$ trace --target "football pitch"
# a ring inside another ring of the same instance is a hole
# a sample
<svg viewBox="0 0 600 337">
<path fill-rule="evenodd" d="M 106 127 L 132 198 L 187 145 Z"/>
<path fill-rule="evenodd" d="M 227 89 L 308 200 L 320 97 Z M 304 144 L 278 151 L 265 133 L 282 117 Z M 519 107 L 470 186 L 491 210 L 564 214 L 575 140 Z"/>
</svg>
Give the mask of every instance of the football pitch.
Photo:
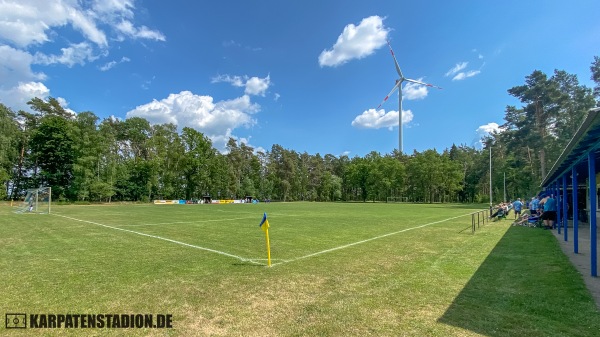
<svg viewBox="0 0 600 337">
<path fill-rule="evenodd" d="M 13 214 L 10 206 L 0 206 L 0 263 L 2 291 L 0 308 L 6 315 L 0 327 L 1 336 L 79 335 L 84 336 L 392 336 L 597 336 L 600 331 L 600 315 L 582 279 L 563 254 L 551 233 L 535 228 L 511 227 L 509 219 L 483 225 L 472 235 L 470 213 L 485 208 L 481 205 L 352 203 L 297 203 L 278 203 L 207 205 L 126 205 L 53 206 L 51 215 Z M 268 268 L 265 234 L 258 226 L 265 211 L 268 215 L 272 266 Z M 26 328 L 19 325 L 23 314 L 27 314 Z"/>
</svg>

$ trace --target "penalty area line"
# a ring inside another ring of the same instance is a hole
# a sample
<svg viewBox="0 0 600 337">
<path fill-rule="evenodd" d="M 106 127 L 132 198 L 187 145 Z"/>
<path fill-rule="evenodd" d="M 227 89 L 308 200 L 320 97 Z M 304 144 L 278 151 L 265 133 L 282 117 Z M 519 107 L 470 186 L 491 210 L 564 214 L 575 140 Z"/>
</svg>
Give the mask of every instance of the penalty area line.
<svg viewBox="0 0 600 337">
<path fill-rule="evenodd" d="M 237 259 L 243 262 L 247 262 L 264 265 L 256 262 L 251 259 L 246 259 L 239 256 L 224 252 L 208 248 L 190 244 L 183 242 L 154 235 L 144 233 L 122 228 L 112 226 L 90 221 L 70 217 L 54 213 L 52 213 L 53 215 L 76 221 L 95 225 L 116 230 L 127 232 L 139 235 L 161 240 L 177 244 L 184 246 L 206 251 L 233 258 Z"/>
<path fill-rule="evenodd" d="M 304 259 L 327 253 L 351 247 L 357 245 L 375 240 L 394 235 L 406 232 L 412 230 L 423 228 L 432 225 L 437 224 L 469 215 L 470 214 L 466 214 L 445 219 L 405 229 L 394 232 L 381 235 L 371 238 L 359 241 L 336 247 L 313 253 L 296 258 L 281 262 L 273 263 L 272 267 L 286 263 L 293 262 Z"/>
<path fill-rule="evenodd" d="M 240 220 L 254 220 L 258 217 L 246 217 L 242 218 L 218 219 L 203 220 L 189 221 L 173 222 L 163 223 L 159 223 L 141 224 L 123 225 L 119 225 L 122 227 L 130 227 L 151 226 L 165 225 L 184 224 L 206 223 L 211 222 L 231 221 Z"/>
</svg>

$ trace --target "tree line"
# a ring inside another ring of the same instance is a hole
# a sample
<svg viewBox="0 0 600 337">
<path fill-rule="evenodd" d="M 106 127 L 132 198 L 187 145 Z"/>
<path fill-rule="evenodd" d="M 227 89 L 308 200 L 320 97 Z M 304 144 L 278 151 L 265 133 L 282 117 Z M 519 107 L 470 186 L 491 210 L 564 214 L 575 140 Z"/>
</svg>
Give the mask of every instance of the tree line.
<svg viewBox="0 0 600 337">
<path fill-rule="evenodd" d="M 518 99 L 522 106 L 506 106 L 502 130 L 483 139 L 483 148 L 454 144 L 442 151 L 432 149 L 410 154 L 371 152 L 363 157 L 354 157 L 303 153 L 274 144 L 269 151 L 258 152 L 247 145 L 230 138 L 225 153 L 218 152 L 207 137 L 197 130 L 186 127 L 180 130 L 173 124 L 151 124 L 143 118 L 135 117 L 122 120 L 111 117 L 102 120 L 92 112 L 68 113 L 54 97 L 47 100 L 33 98 L 28 103 L 32 111 L 14 111 L 0 102 L 0 199 L 20 199 L 28 188 L 51 185 L 54 200 L 103 202 L 118 201 L 149 201 L 155 199 L 200 199 L 204 196 L 223 199 L 251 196 L 261 199 L 288 201 L 385 201 L 389 199 L 414 202 L 489 202 L 490 161 L 492 166 L 493 201 L 503 200 L 506 185 L 507 200 L 531 195 L 539 190 L 539 184 L 585 117 L 587 111 L 600 102 L 600 59 L 596 56 L 590 68 L 596 87 L 590 88 L 580 84 L 576 76 L 556 69 L 551 77 L 537 69 L 527 76 L 524 84 L 508 89 L 508 94 Z"/>
</svg>

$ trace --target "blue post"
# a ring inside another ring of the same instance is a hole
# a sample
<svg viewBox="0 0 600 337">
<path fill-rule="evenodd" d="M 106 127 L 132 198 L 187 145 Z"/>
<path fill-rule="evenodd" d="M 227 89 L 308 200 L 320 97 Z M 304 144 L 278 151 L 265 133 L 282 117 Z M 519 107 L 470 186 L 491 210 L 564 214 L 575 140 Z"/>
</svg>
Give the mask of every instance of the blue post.
<svg viewBox="0 0 600 337">
<path fill-rule="evenodd" d="M 591 276 L 597 277 L 597 220 L 596 218 L 597 200 L 596 192 L 597 194 L 596 181 L 595 154 L 594 152 L 590 152 L 588 155 L 589 189 L 590 211 L 589 209 L 590 235 L 591 275 Z"/>
<path fill-rule="evenodd" d="M 563 217 L 564 235 L 564 241 L 568 241 L 568 216 L 567 203 L 568 205 L 567 198 L 567 176 L 565 173 L 562 178 L 562 183 L 563 187 L 562 196 Z"/>
<path fill-rule="evenodd" d="M 561 220 L 561 212 L 560 201 L 559 184 L 557 180 L 554 184 L 554 189 L 552 194 L 556 201 L 556 220 L 554 224 L 553 223 L 553 228 L 557 228 L 558 232 L 558 234 L 561 234 L 561 228 L 560 224 Z"/>
<path fill-rule="evenodd" d="M 574 253 L 578 255 L 578 212 L 579 214 L 578 207 L 578 188 L 577 173 L 574 167 L 572 169 L 572 185 L 573 195 L 572 199 L 573 219 L 573 227 Z"/>
</svg>

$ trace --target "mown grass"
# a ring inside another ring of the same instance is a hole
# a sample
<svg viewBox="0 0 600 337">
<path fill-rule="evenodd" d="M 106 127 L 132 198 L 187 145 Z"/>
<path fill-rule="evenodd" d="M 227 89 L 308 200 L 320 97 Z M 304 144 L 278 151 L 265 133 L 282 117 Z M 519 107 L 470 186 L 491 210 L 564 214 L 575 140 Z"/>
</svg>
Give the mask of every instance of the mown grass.
<svg viewBox="0 0 600 337">
<path fill-rule="evenodd" d="M 0 266 L 3 289 L 0 311 L 34 313 L 161 313 L 173 315 L 174 329 L 6 330 L 1 323 L 0 335 L 17 336 L 47 335 L 208 336 L 512 336 L 597 336 L 600 331 L 600 316 L 581 278 L 562 253 L 551 233 L 533 228 L 509 227 L 509 220 L 486 224 L 473 235 L 469 231 L 471 219 L 464 215 L 483 207 L 458 205 L 438 205 L 335 203 L 273 203 L 254 205 L 212 205 L 56 206 L 52 215 L 12 214 L 9 207 L 0 207 Z M 264 211 L 269 217 L 273 267 L 267 269 L 264 233 L 257 227 Z M 158 237 L 192 245 L 196 248 L 165 240 Z M 212 249 L 230 256 L 208 251 L 197 247 Z"/>
</svg>

